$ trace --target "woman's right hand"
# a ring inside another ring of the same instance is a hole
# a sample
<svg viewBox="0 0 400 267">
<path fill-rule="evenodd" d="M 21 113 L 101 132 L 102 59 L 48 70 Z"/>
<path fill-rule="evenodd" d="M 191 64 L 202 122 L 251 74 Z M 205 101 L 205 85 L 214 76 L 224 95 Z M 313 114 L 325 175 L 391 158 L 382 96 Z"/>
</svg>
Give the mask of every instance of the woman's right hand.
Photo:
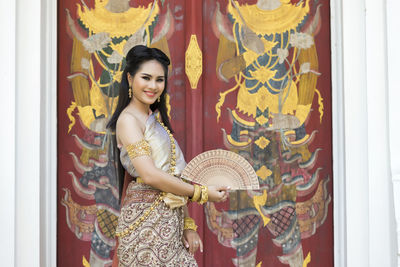
<svg viewBox="0 0 400 267">
<path fill-rule="evenodd" d="M 228 194 L 228 190 L 231 188 L 227 186 L 219 186 L 211 185 L 209 186 L 208 187 L 208 201 L 215 202 L 219 202 L 224 201 L 227 199 L 229 192 Z"/>
</svg>

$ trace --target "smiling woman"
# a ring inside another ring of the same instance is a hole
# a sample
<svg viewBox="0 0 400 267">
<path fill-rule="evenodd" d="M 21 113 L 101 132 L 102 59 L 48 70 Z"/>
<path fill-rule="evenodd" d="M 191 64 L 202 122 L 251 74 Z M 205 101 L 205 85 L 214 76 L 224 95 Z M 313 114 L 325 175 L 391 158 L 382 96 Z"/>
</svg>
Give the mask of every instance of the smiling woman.
<svg viewBox="0 0 400 267">
<path fill-rule="evenodd" d="M 169 59 L 161 50 L 138 45 L 132 48 L 128 53 L 126 59 L 126 66 L 122 76 L 118 105 L 107 127 L 115 131 L 116 159 L 118 166 L 119 189 L 121 204 L 121 211 L 115 235 L 119 238 L 113 266 L 149 266 L 169 265 L 167 266 L 198 266 L 192 254 L 198 249 L 203 250 L 202 242 L 196 231 L 197 227 L 193 219 L 189 217 L 186 205 L 188 197 L 202 204 L 208 201 L 222 201 L 227 199 L 227 186 L 200 186 L 187 183 L 178 178 L 186 164 L 181 150 L 174 138 L 167 114 L 165 100 Z"/>
<path fill-rule="evenodd" d="M 128 79 L 133 96 L 133 101 L 138 107 L 146 109 L 146 106 L 151 104 L 155 102 L 155 99 L 158 99 L 163 92 L 165 87 L 165 80 L 164 71 L 162 65 L 158 61 L 154 60 L 150 60 L 142 64 L 141 68 L 135 76 L 133 76 L 128 73 Z"/>
</svg>

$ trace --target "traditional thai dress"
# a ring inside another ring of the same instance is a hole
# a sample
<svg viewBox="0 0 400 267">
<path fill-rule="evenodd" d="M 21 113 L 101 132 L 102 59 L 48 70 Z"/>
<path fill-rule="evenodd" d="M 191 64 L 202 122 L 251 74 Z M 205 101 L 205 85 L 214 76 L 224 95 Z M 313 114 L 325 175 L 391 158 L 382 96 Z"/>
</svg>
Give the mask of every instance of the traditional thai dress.
<svg viewBox="0 0 400 267">
<path fill-rule="evenodd" d="M 138 227 L 118 239 L 118 246 L 116 251 L 119 261 L 119 266 L 197 266 L 195 259 L 184 246 L 182 240 L 184 221 L 184 215 L 182 207 L 171 209 L 161 200 L 158 204 L 154 206 L 154 201 L 160 197 L 161 191 L 143 183 L 134 168 L 125 148 L 121 147 L 120 159 L 126 171 L 133 177 L 133 181 L 128 184 L 121 208 L 121 214 L 118 221 L 117 232 L 123 232 L 138 221 Z M 144 140 L 148 142 L 151 148 L 151 154 L 156 167 L 166 172 L 170 169 L 171 143 L 169 135 L 156 119 L 154 113 L 149 116 L 146 122 L 144 136 Z M 176 150 L 176 165 L 174 174 L 177 175 L 182 171 L 186 164 L 181 150 L 174 139 Z M 154 208 L 149 213 L 148 217 L 141 221 L 141 217 L 153 206 Z"/>
</svg>

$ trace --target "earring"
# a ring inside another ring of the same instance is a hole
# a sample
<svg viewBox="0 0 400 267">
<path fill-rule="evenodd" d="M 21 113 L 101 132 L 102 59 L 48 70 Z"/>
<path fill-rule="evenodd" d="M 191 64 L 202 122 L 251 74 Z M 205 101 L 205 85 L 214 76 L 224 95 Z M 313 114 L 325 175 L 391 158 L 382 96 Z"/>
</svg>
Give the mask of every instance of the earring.
<svg viewBox="0 0 400 267">
<path fill-rule="evenodd" d="M 160 100 L 160 97 L 158 97 L 157 101 L 159 104 Z"/>
<path fill-rule="evenodd" d="M 132 88 L 130 85 L 128 92 L 129 98 L 132 98 Z"/>
</svg>

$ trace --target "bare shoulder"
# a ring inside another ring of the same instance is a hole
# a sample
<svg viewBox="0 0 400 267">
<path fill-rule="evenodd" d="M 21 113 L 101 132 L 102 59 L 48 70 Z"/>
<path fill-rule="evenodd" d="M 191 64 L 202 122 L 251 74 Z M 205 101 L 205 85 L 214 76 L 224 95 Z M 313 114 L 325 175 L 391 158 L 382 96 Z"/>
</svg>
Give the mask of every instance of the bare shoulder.
<svg viewBox="0 0 400 267">
<path fill-rule="evenodd" d="M 137 117 L 132 114 L 128 112 L 124 112 L 124 110 L 120 115 L 117 121 L 116 127 L 118 128 L 133 127 L 138 128 L 141 130 L 142 130 L 144 129 L 144 125 Z"/>
<path fill-rule="evenodd" d="M 125 144 L 133 143 L 139 141 L 143 138 L 145 127 L 144 123 L 143 123 L 137 118 L 133 115 L 128 112 L 122 112 L 119 117 L 117 121 L 116 128 L 117 137 L 120 143 L 127 145 Z"/>
</svg>

